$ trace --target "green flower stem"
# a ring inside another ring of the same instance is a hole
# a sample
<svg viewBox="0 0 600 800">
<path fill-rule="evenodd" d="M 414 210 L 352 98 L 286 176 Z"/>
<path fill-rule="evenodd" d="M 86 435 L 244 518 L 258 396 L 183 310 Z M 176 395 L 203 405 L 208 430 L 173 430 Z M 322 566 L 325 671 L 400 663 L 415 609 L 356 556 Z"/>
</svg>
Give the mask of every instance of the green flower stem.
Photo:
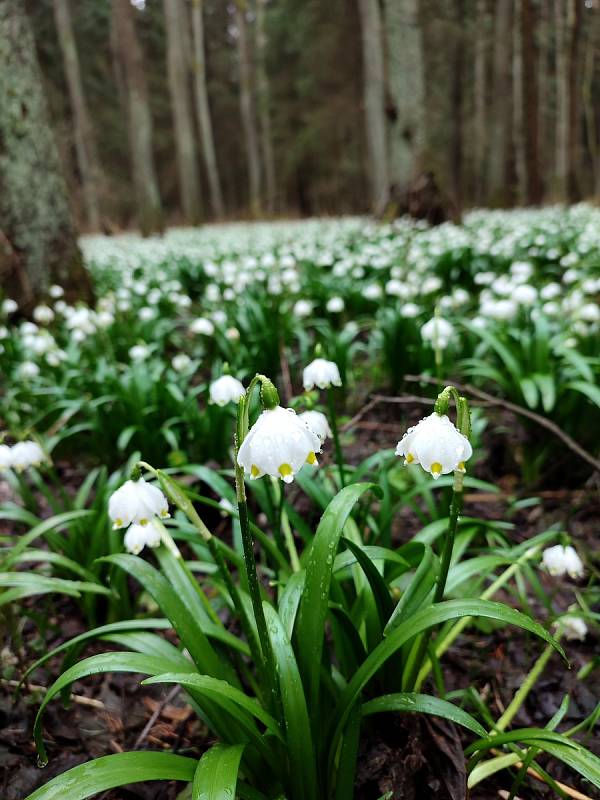
<svg viewBox="0 0 600 800">
<path fill-rule="evenodd" d="M 480 599 L 489 600 L 519 571 L 524 563 L 534 557 L 540 548 L 532 548 L 511 565 L 480 595 Z M 466 627 L 473 621 L 473 617 L 467 616 L 460 619 L 448 632 L 440 641 L 435 643 L 435 652 L 438 659 L 445 653 Z M 419 691 L 428 674 L 432 668 L 431 661 L 425 662 L 420 671 L 415 686 L 415 691 Z"/>
<path fill-rule="evenodd" d="M 542 653 L 533 666 L 527 677 L 518 690 L 510 703 L 495 725 L 495 732 L 504 732 L 508 726 L 509 726 L 523 704 L 529 693 L 539 678 L 550 658 L 554 650 L 553 645 L 547 645 Z"/>
<path fill-rule="evenodd" d="M 435 589 L 433 603 L 440 603 L 443 599 L 453 550 L 458 520 L 462 507 L 464 473 L 455 470 L 453 490 L 450 507 L 448 528 L 446 534 L 441 558 L 440 571 Z M 403 683 L 409 690 L 413 690 L 423 664 L 429 645 L 432 629 L 428 629 L 421 637 L 414 657 L 410 662 L 408 675 Z"/>
<path fill-rule="evenodd" d="M 332 389 L 328 388 L 326 392 L 331 426 L 331 430 L 333 435 L 336 461 L 338 468 L 341 488 L 344 488 L 345 484 L 345 475 L 343 459 L 339 436 L 339 433 Z"/>
</svg>

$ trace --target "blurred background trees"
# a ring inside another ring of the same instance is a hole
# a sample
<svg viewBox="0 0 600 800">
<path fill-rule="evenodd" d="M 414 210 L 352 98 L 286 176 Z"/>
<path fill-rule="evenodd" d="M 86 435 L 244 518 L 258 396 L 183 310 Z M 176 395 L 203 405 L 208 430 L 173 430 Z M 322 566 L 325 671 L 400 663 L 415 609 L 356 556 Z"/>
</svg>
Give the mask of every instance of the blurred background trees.
<svg viewBox="0 0 600 800">
<path fill-rule="evenodd" d="M 374 211 L 388 217 L 407 210 L 426 215 L 430 206 L 439 207 L 439 216 L 457 216 L 462 208 L 475 205 L 502 206 L 595 198 L 600 191 L 600 0 L 258 0 L 25 0 L 43 79 L 43 90 L 78 228 L 109 231 L 137 225 L 145 233 L 160 230 L 165 223 L 194 223 L 207 219 Z M 17 4 L 0 0 L 6 15 Z"/>
</svg>

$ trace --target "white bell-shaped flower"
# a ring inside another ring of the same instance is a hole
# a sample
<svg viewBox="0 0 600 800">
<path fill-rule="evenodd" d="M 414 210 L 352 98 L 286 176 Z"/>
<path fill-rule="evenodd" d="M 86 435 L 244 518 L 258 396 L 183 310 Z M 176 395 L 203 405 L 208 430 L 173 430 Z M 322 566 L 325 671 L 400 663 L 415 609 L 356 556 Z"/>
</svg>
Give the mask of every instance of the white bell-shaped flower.
<svg viewBox="0 0 600 800">
<path fill-rule="evenodd" d="M 332 438 L 332 433 L 326 416 L 324 413 L 314 410 L 309 410 L 298 415 L 298 418 L 307 424 L 310 429 L 316 434 L 323 443 L 326 438 Z"/>
<path fill-rule="evenodd" d="M 13 462 L 12 449 L 10 446 L 4 444 L 0 444 L 0 472 L 9 469 L 13 466 Z"/>
<path fill-rule="evenodd" d="M 435 348 L 445 349 L 451 339 L 454 335 L 454 328 L 449 322 L 442 318 L 437 317 L 433 317 L 421 327 L 421 335 L 423 340 Z"/>
<path fill-rule="evenodd" d="M 11 449 L 11 458 L 12 466 L 17 472 L 21 472 L 31 466 L 39 466 L 46 460 L 46 456 L 38 443 L 33 441 L 26 441 L 15 444 Z"/>
<path fill-rule="evenodd" d="M 238 403 L 241 396 L 245 395 L 245 389 L 242 383 L 231 375 L 224 375 L 212 382 L 209 388 L 209 392 L 210 402 L 220 406 L 224 406 L 230 402 Z"/>
<path fill-rule="evenodd" d="M 292 409 L 278 407 L 263 411 L 244 439 L 238 453 L 237 462 L 252 479 L 261 478 L 264 474 L 283 479 L 287 483 L 291 483 L 294 476 L 305 463 L 317 465 L 316 455 L 321 449 L 321 440 L 296 414 Z"/>
<path fill-rule="evenodd" d="M 572 641 L 577 640 L 582 641 L 587 637 L 588 629 L 586 622 L 581 617 L 566 615 L 559 618 L 555 624 L 555 626 L 559 632 L 562 632 L 567 640 Z"/>
<path fill-rule="evenodd" d="M 549 574 L 556 577 L 561 577 L 566 574 L 575 579 L 583 577 L 585 572 L 583 563 L 576 551 L 571 545 L 567 546 L 557 545 L 544 550 L 542 558 L 542 564 Z"/>
<path fill-rule="evenodd" d="M 147 543 L 147 529 L 151 527 L 152 522 L 145 526 L 136 523 L 131 525 L 125 533 L 124 542 L 125 547 L 128 552 L 137 555 L 143 550 Z"/>
<path fill-rule="evenodd" d="M 303 371 L 303 386 L 305 390 L 309 390 L 316 386 L 321 389 L 326 389 L 332 386 L 341 386 L 342 383 L 338 367 L 334 362 L 321 358 L 317 358 L 310 363 Z"/>
<path fill-rule="evenodd" d="M 132 523 L 138 523 L 144 528 L 156 516 L 163 518 L 169 517 L 168 504 L 166 497 L 161 490 L 141 478 L 137 481 L 129 480 L 110 496 L 108 513 L 113 523 L 113 529 L 125 528 Z"/>
<path fill-rule="evenodd" d="M 461 434 L 446 415 L 440 415 L 435 412 L 409 429 L 397 445 L 396 455 L 404 456 L 405 464 L 419 464 L 436 479 L 441 475 L 457 471 L 465 471 L 465 462 L 472 456 L 472 448 L 467 438 Z"/>
</svg>

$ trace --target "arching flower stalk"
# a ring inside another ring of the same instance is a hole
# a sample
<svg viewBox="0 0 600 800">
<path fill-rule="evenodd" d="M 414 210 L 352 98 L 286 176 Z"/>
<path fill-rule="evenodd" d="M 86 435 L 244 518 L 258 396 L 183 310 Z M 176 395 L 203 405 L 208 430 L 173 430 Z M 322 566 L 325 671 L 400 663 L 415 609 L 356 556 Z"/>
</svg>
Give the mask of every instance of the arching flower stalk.
<svg viewBox="0 0 600 800">
<path fill-rule="evenodd" d="M 465 462 L 472 456 L 472 448 L 469 439 L 471 431 L 470 413 L 467 399 L 459 394 L 455 387 L 447 386 L 437 397 L 432 414 L 407 431 L 397 447 L 396 454 L 405 456 L 405 464 L 418 464 L 436 479 L 442 474 L 453 473 L 454 477 L 448 524 L 440 559 L 440 569 L 434 592 L 434 604 L 443 600 L 453 549 L 459 515 L 462 511 L 464 475 L 466 471 Z M 427 650 L 431 634 L 431 629 L 423 634 L 418 645 L 413 652 L 410 666 L 405 675 L 403 690 L 412 690 Z M 446 415 L 452 399 L 456 408 L 456 427 Z"/>
</svg>

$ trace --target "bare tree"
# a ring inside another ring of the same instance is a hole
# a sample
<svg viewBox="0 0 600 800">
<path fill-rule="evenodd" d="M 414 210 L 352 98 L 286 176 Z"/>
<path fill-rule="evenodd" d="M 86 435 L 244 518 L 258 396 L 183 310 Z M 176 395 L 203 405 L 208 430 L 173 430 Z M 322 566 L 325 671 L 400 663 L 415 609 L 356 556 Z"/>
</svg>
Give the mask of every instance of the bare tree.
<svg viewBox="0 0 600 800">
<path fill-rule="evenodd" d="M 512 196 L 513 170 L 512 156 L 513 144 L 512 136 L 513 120 L 512 81 L 512 39 L 513 5 L 508 1 L 495 3 L 494 33 L 495 37 L 494 48 L 493 87 L 494 103 L 492 109 L 492 123 L 488 195 L 490 204 L 504 206 L 509 204 Z"/>
<path fill-rule="evenodd" d="M 363 75 L 366 134 L 369 162 L 369 173 L 371 188 L 371 205 L 376 214 L 380 214 L 387 204 L 389 197 L 389 176 L 387 154 L 385 106 L 385 76 L 383 50 L 383 39 L 381 13 L 378 0 L 359 0 L 359 7 L 362 30 Z"/>
<path fill-rule="evenodd" d="M 83 89 L 78 53 L 73 30 L 69 0 L 53 0 L 54 14 L 63 61 L 73 116 L 75 144 L 78 168 L 81 180 L 87 222 L 95 230 L 100 229 L 99 190 L 101 175 L 94 134 Z"/>
<path fill-rule="evenodd" d="M 168 75 L 175 134 L 181 205 L 186 220 L 191 223 L 199 222 L 201 207 L 199 175 L 190 94 L 188 64 L 189 48 L 184 32 L 182 19 L 187 12 L 182 0 L 164 0 L 164 8 L 167 37 L 167 57 Z"/>
<path fill-rule="evenodd" d="M 539 127 L 538 88 L 536 80 L 536 72 L 538 64 L 538 59 L 536 39 L 536 21 L 534 8 L 532 0 L 521 0 L 521 68 L 522 88 L 521 93 L 525 159 L 525 193 L 526 201 L 531 204 L 540 204 L 543 191 L 541 177 L 539 155 Z"/>
<path fill-rule="evenodd" d="M 567 31 L 568 98 L 567 109 L 568 124 L 567 129 L 567 197 L 572 202 L 576 201 L 579 196 L 580 173 L 581 163 L 581 82 L 580 45 L 582 33 L 583 15 L 583 4 L 578 0 L 568 0 Z"/>
<path fill-rule="evenodd" d="M 112 0 L 112 23 L 116 45 L 116 55 L 122 67 L 123 83 L 123 98 L 126 103 L 127 108 L 130 154 L 136 200 L 138 222 L 143 236 L 162 229 L 164 225 L 161 202 L 155 170 L 152 144 L 153 129 L 143 55 L 136 31 L 134 15 L 135 11 L 130 0 Z"/>
<path fill-rule="evenodd" d="M 192 0 L 191 7 L 193 38 L 193 65 L 197 120 L 200 133 L 203 156 L 208 178 L 212 210 L 216 217 L 220 218 L 224 216 L 224 208 L 222 191 L 216 156 L 207 87 L 203 13 L 203 0 Z"/>
<path fill-rule="evenodd" d="M 91 299 L 91 288 L 88 271 L 84 267 L 67 198 L 67 191 L 48 114 L 32 31 L 21 0 L 0 0 L 0 187 L 0 283 L 7 293 L 25 306 L 31 306 L 53 281 L 63 285 L 68 300 Z"/>
<path fill-rule="evenodd" d="M 487 161 L 487 108 L 488 66 L 487 53 L 489 45 L 489 9 L 487 0 L 477 0 L 475 25 L 474 80 L 473 150 L 474 168 L 474 196 L 477 203 L 483 203 Z"/>
<path fill-rule="evenodd" d="M 569 116 L 569 82 L 567 50 L 566 9 L 566 0 L 554 0 L 555 20 L 555 50 L 556 94 L 555 177 L 556 190 L 562 199 L 566 198 L 567 188 L 568 158 Z"/>
<path fill-rule="evenodd" d="M 256 81 L 258 101 L 258 111 L 260 124 L 261 146 L 264 169 L 267 211 L 272 214 L 275 210 L 276 198 L 275 163 L 273 145 L 270 106 L 270 90 L 266 64 L 266 51 L 267 41 L 265 29 L 265 8 L 267 0 L 256 0 L 256 25 L 255 29 L 256 53 Z"/>
<path fill-rule="evenodd" d="M 259 216 L 261 212 L 261 166 L 256 117 L 255 99 L 253 89 L 253 74 L 252 59 L 250 51 L 246 16 L 247 10 L 246 0 L 236 0 L 234 7 L 237 30 L 237 37 L 239 68 L 240 96 L 240 110 L 246 145 L 248 170 L 250 210 L 252 216 Z"/>
</svg>

